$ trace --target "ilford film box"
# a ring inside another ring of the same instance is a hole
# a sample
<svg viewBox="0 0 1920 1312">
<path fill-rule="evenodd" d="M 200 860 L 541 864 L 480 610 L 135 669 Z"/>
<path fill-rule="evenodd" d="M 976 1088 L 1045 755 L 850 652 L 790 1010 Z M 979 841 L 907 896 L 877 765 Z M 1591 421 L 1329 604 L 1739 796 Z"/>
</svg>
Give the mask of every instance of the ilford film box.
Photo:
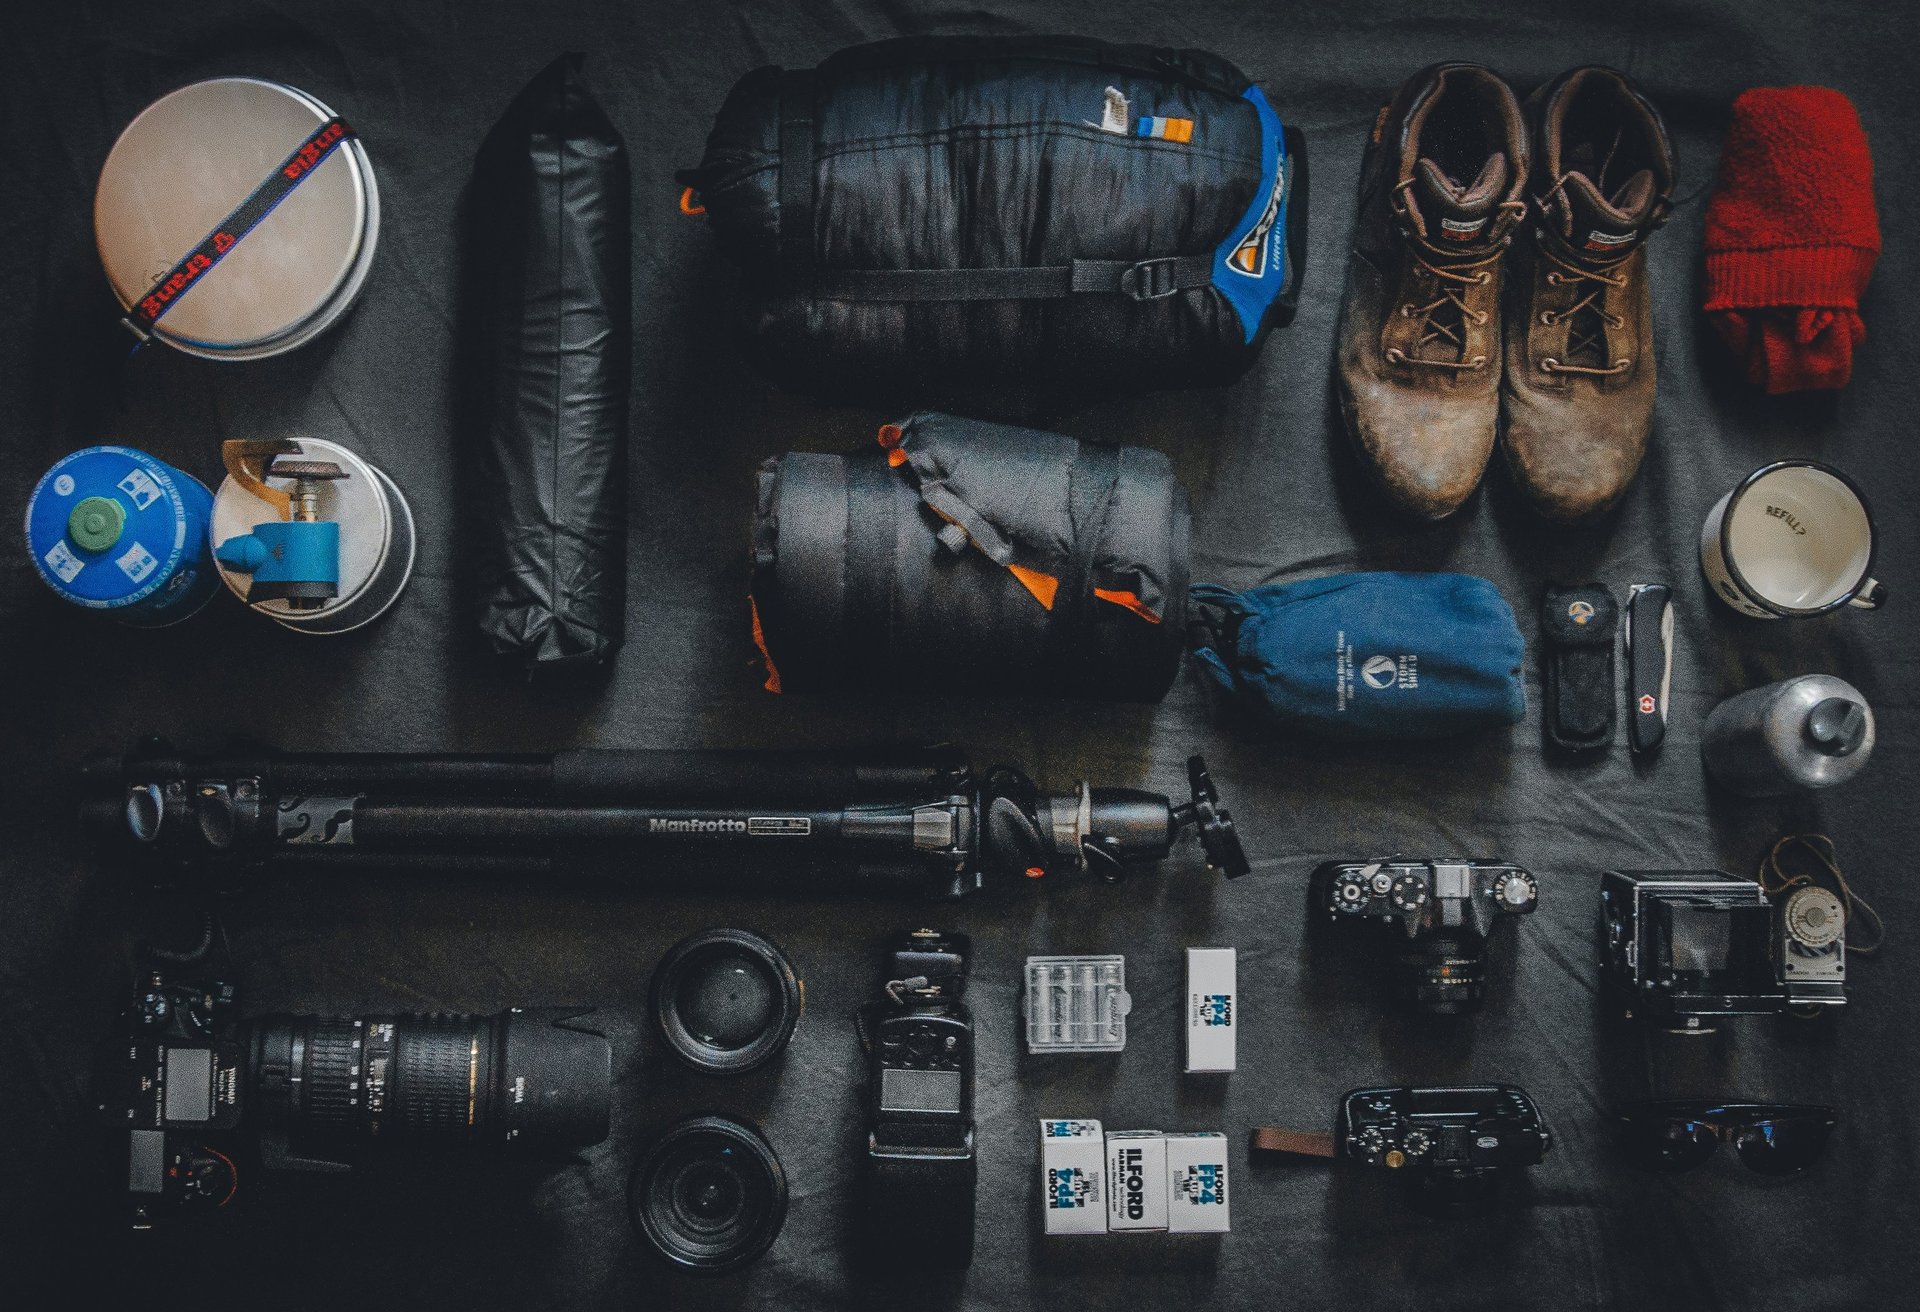
<svg viewBox="0 0 1920 1312">
<path fill-rule="evenodd" d="M 1201 1233 L 1230 1231 L 1228 1141 L 1224 1134 L 1203 1132 L 1167 1134 L 1164 1138 L 1169 1233 Z"/>
<path fill-rule="evenodd" d="M 1107 1231 L 1105 1192 L 1103 1186 L 1105 1143 L 1101 1123 L 1095 1120 L 1049 1119 L 1040 1121 L 1042 1203 L 1045 1234 L 1099 1234 Z"/>
<path fill-rule="evenodd" d="M 1234 1071 L 1236 1063 L 1237 1002 L 1236 995 L 1236 956 L 1233 948 L 1191 948 L 1187 950 L 1186 985 L 1186 1072 L 1191 1073 L 1217 1073 Z"/>
<path fill-rule="evenodd" d="M 1165 1231 L 1168 1227 L 1168 1207 L 1165 1139 L 1158 1131 L 1120 1131 L 1105 1134 L 1106 1163 L 1107 1227 L 1109 1231 Z"/>
</svg>

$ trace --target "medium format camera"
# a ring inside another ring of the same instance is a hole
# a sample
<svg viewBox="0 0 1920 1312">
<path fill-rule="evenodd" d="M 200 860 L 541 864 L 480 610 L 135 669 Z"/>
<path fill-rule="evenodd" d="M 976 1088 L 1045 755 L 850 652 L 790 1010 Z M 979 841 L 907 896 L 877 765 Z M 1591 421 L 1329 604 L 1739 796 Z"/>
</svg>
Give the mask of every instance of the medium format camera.
<svg viewBox="0 0 1920 1312">
<path fill-rule="evenodd" d="M 1755 880 L 1708 869 L 1704 871 L 1607 871 L 1601 885 L 1602 977 L 1608 996 L 1629 1018 L 1638 1016 L 1686 1030 L 1700 1030 L 1710 1017 L 1778 1013 L 1790 1008 L 1835 1006 L 1845 1004 L 1845 908 L 1833 893 L 1816 885 L 1800 888 L 1776 907 Z"/>
<path fill-rule="evenodd" d="M 1514 1085 L 1486 1085 L 1421 1088 L 1398 1087 L 1357 1089 L 1344 1097 L 1336 1121 L 1335 1156 L 1371 1166 L 1405 1172 L 1410 1185 L 1425 1201 L 1452 1206 L 1482 1201 L 1491 1193 L 1501 1175 L 1541 1163 L 1553 1140 L 1530 1096 Z"/>
<path fill-rule="evenodd" d="M 122 1035 L 102 1049 L 94 1083 L 101 1123 L 127 1135 L 127 1185 L 136 1229 L 150 1228 L 165 1210 L 211 1210 L 228 1204 L 238 1191 L 243 1168 L 346 1170 L 372 1147 L 512 1148 L 550 1149 L 592 1146 L 608 1135 L 612 1058 L 607 1040 L 577 1024 L 586 1013 L 577 1008 L 511 1009 L 493 1016 L 435 1014 L 337 1018 L 279 1015 L 238 1022 L 233 1016 L 234 990 L 225 983 L 172 981 L 154 972 L 135 992 Z"/>
<path fill-rule="evenodd" d="M 972 1260 L 977 1165 L 974 1118 L 974 1039 L 970 1014 L 962 999 L 970 965 L 970 942 L 966 935 L 920 930 L 910 933 L 889 955 L 883 998 L 861 1014 L 861 1029 L 869 1063 L 867 1096 L 868 1152 L 863 1183 L 863 1231 L 870 1256 L 880 1265 L 958 1270 Z"/>
<path fill-rule="evenodd" d="M 1533 913 L 1538 903 L 1538 886 L 1532 874 L 1517 865 L 1452 858 L 1413 859 L 1398 856 L 1369 862 L 1328 862 L 1315 869 L 1310 885 L 1310 908 L 1332 920 L 1395 921 L 1403 932 L 1396 956 L 1401 997 L 1428 1014 L 1451 1014 L 1476 1010 L 1483 1001 L 1488 939 L 1498 916 Z"/>
</svg>

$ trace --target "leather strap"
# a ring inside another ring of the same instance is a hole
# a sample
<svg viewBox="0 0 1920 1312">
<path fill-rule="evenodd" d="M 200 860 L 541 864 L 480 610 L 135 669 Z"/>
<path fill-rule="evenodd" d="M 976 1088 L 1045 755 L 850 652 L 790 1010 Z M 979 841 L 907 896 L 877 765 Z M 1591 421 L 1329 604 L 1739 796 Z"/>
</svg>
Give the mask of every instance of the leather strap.
<svg viewBox="0 0 1920 1312">
<path fill-rule="evenodd" d="M 1254 1151 L 1280 1153 L 1321 1158 L 1335 1157 L 1335 1142 L 1333 1134 L 1297 1131 L 1274 1127 L 1261 1126 L 1254 1129 L 1251 1136 L 1251 1146 Z"/>
</svg>

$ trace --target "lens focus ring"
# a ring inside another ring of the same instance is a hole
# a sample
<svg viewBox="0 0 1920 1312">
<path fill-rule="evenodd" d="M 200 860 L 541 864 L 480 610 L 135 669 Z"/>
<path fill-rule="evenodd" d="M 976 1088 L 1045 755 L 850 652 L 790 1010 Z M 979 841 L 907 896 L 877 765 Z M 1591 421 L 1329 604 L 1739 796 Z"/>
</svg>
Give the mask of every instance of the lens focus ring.
<svg viewBox="0 0 1920 1312">
<path fill-rule="evenodd" d="M 362 1082 L 360 1065 L 362 1030 L 357 1022 L 344 1019 L 315 1017 L 307 1026 L 304 1061 L 300 1073 L 300 1105 L 304 1111 L 306 1123 L 317 1131 L 344 1130 L 355 1123 Z"/>
</svg>

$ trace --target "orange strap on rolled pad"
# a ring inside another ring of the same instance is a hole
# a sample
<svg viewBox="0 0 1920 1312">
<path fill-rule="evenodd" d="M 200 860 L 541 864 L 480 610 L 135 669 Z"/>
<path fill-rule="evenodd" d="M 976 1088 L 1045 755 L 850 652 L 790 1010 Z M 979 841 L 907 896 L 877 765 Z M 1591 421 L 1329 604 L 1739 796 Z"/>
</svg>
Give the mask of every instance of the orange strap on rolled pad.
<svg viewBox="0 0 1920 1312">
<path fill-rule="evenodd" d="M 1322 1158 L 1333 1158 L 1335 1154 L 1335 1140 L 1333 1134 L 1296 1131 L 1273 1127 L 1256 1127 L 1251 1133 L 1251 1148 L 1256 1151 Z"/>
</svg>

